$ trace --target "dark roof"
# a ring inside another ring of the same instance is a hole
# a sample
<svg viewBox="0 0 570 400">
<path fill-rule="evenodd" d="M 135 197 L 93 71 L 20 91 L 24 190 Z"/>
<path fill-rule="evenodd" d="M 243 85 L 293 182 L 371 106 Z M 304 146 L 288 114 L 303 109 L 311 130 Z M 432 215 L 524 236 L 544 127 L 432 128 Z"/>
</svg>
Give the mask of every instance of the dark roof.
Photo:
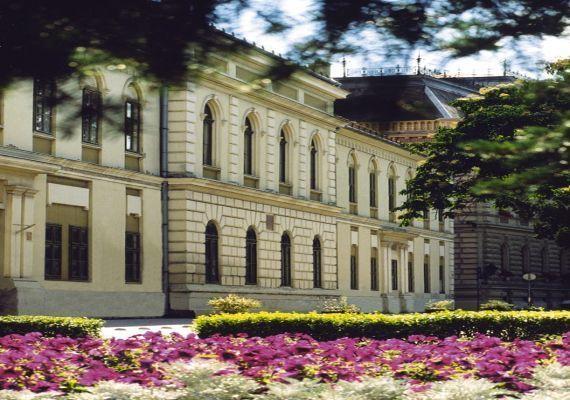
<svg viewBox="0 0 570 400">
<path fill-rule="evenodd" d="M 379 122 L 405 120 L 416 120 L 458 117 L 457 111 L 448 104 L 456 99 L 475 93 L 472 89 L 447 81 L 424 75 L 393 75 L 391 76 L 374 76 L 337 78 L 342 88 L 350 92 L 348 98 L 335 101 L 335 113 L 351 120 L 371 122 Z"/>
<path fill-rule="evenodd" d="M 498 76 L 485 76 L 463 77 L 451 77 L 439 78 L 442 80 L 464 86 L 472 89 L 477 90 L 484 87 L 494 86 L 503 83 L 510 83 L 515 81 L 517 77 L 505 75 L 500 75 Z"/>
</svg>

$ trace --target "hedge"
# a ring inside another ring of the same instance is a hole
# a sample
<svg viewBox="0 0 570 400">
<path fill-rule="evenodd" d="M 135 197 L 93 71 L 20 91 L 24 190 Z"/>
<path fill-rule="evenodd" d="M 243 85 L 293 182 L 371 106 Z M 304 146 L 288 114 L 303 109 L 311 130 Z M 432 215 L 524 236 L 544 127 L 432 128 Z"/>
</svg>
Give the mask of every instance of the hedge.
<svg viewBox="0 0 570 400">
<path fill-rule="evenodd" d="M 0 336 L 12 334 L 24 334 L 32 332 L 39 332 L 46 336 L 52 336 L 61 335 L 71 337 L 78 337 L 89 336 L 98 337 L 103 324 L 103 320 L 75 317 L 30 316 L 0 316 Z"/>
<path fill-rule="evenodd" d="M 570 311 L 513 311 L 509 312 L 491 311 L 445 311 L 436 313 L 387 315 L 379 314 L 330 314 L 269 312 L 200 316 L 194 321 L 199 336 L 246 334 L 250 336 L 267 336 L 284 333 L 304 333 L 320 340 L 326 340 L 344 337 L 365 337 L 381 339 L 407 337 L 411 335 L 426 335 L 444 337 L 455 335 L 462 336 L 471 336 L 478 332 L 508 340 L 519 339 L 533 339 L 545 335 L 557 335 L 570 331 Z"/>
</svg>

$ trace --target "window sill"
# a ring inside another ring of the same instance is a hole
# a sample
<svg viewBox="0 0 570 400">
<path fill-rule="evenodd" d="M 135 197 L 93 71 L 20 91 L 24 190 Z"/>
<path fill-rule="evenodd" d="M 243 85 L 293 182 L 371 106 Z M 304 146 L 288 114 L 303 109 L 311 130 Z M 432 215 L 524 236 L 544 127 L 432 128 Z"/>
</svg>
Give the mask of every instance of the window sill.
<svg viewBox="0 0 570 400">
<path fill-rule="evenodd" d="M 292 185 L 288 183 L 280 182 L 279 185 L 279 193 L 282 194 L 288 195 L 292 195 Z"/>
<path fill-rule="evenodd" d="M 245 186 L 253 188 L 258 188 L 259 177 L 258 177 L 251 175 L 244 174 L 243 181 L 244 186 Z"/>
<path fill-rule="evenodd" d="M 314 201 L 322 201 L 322 192 L 318 190 L 312 189 L 310 191 L 310 199 Z"/>
<path fill-rule="evenodd" d="M 143 157 L 144 159 L 145 155 L 144 153 L 129 151 L 130 150 L 125 150 L 125 155 L 129 157 L 142 159 Z"/>
<path fill-rule="evenodd" d="M 48 140 L 54 140 L 56 139 L 54 135 L 38 131 L 34 131 L 33 134 L 34 137 L 36 137 Z"/>
<path fill-rule="evenodd" d="M 221 170 L 219 167 L 207 165 L 203 165 L 203 174 L 202 174 L 204 178 L 218 180 L 220 179 L 220 174 Z"/>
<path fill-rule="evenodd" d="M 99 144 L 95 144 L 86 142 L 82 142 L 82 147 L 99 150 L 103 149 L 101 148 L 103 147 Z"/>
</svg>

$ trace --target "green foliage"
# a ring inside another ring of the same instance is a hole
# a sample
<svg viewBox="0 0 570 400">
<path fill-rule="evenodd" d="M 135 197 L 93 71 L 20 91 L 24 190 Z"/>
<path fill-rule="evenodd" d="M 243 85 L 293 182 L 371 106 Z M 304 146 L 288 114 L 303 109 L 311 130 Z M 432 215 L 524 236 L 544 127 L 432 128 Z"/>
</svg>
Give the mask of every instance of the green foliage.
<svg viewBox="0 0 570 400">
<path fill-rule="evenodd" d="M 454 310 L 455 306 L 455 304 L 453 300 L 441 300 L 439 301 L 433 301 L 426 304 L 425 309 L 426 312 L 431 312 L 450 311 Z"/>
<path fill-rule="evenodd" d="M 480 310 L 484 310 L 505 311 L 512 311 L 515 307 L 515 305 L 502 300 L 488 300 L 488 301 L 480 305 Z"/>
<path fill-rule="evenodd" d="M 71 337 L 80 337 L 89 336 L 96 337 L 100 336 L 100 331 L 103 325 L 103 320 L 79 317 L 63 317 L 41 316 L 0 316 L 0 336 L 12 334 L 24 334 L 32 332 L 39 332 L 46 336 L 52 336 L 61 335 Z"/>
<path fill-rule="evenodd" d="M 341 313 L 356 314 L 361 312 L 360 308 L 356 305 L 348 303 L 347 297 L 343 296 L 339 298 L 330 298 L 323 301 L 320 312 L 323 313 Z"/>
<path fill-rule="evenodd" d="M 549 67 L 557 74 L 548 80 L 519 82 L 481 89 L 479 96 L 458 100 L 455 105 L 463 112 L 464 116 L 455 129 L 442 129 L 435 136 L 435 141 L 421 148 L 427 157 L 402 193 L 407 197 L 402 207 L 402 224 L 408 225 L 416 218 L 421 218 L 424 209 L 445 210 L 445 216 L 449 217 L 479 201 L 494 203 L 497 208 L 513 211 L 521 217 L 533 221 L 535 230 L 539 237 L 554 239 L 562 246 L 570 246 L 570 172 L 568 165 L 570 158 L 570 69 L 564 69 L 569 63 L 562 61 Z"/>
<path fill-rule="evenodd" d="M 229 294 L 228 296 L 222 297 L 214 298 L 208 301 L 208 305 L 209 305 L 218 313 L 223 313 L 232 314 L 248 312 L 254 309 L 262 307 L 262 303 L 255 299 L 243 297 L 238 296 L 234 294 Z"/>
<path fill-rule="evenodd" d="M 511 340 L 515 338 L 531 339 L 550 334 L 561 334 L 570 330 L 570 311 L 560 311 L 539 312 L 531 311 L 512 311 L 508 312 L 490 311 L 456 311 L 451 312 L 384 315 L 380 314 L 336 314 L 263 312 L 228 315 L 224 314 L 198 317 L 195 322 L 198 334 L 203 338 L 217 334 L 228 335 L 243 333 L 253 336 L 266 336 L 284 333 L 306 333 L 317 339 L 326 340 L 344 337 L 367 337 L 380 339 L 393 338 L 403 338 L 412 335 L 434 335 L 440 337 L 459 335 L 469 336 L 479 332 Z"/>
</svg>

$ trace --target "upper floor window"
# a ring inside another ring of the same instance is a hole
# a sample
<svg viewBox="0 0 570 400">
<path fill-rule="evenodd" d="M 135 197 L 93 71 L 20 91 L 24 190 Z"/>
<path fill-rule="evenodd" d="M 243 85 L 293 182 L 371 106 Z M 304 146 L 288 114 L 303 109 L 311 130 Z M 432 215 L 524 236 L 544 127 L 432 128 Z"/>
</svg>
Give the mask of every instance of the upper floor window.
<svg viewBox="0 0 570 400">
<path fill-rule="evenodd" d="M 140 102 L 130 99 L 125 102 L 124 128 L 125 132 L 125 150 L 136 153 L 140 152 Z"/>
<path fill-rule="evenodd" d="M 319 238 L 315 237 L 313 241 L 313 286 L 316 288 L 322 288 L 322 261 L 321 246 L 321 242 Z"/>
<path fill-rule="evenodd" d="M 95 89 L 85 87 L 83 90 L 82 103 L 82 140 L 84 143 L 95 144 L 99 144 L 99 128 L 102 108 L 102 103 L 101 92 Z"/>
<path fill-rule="evenodd" d="M 288 158 L 289 144 L 284 130 L 281 130 L 280 136 L 279 147 L 279 158 L 280 156 L 279 165 L 279 182 L 283 183 L 287 183 L 288 179 L 288 162 L 289 162 Z"/>
<path fill-rule="evenodd" d="M 318 190 L 318 150 L 317 145 L 315 139 L 312 139 L 310 147 L 310 190 Z"/>
<path fill-rule="evenodd" d="M 214 119 L 212 111 L 210 105 L 206 104 L 204 109 L 203 130 L 203 165 L 213 166 L 214 160 L 214 148 L 213 144 L 214 138 Z"/>
<path fill-rule="evenodd" d="M 218 231 L 214 221 L 209 221 L 206 227 L 205 236 L 205 279 L 206 283 L 220 283 L 219 266 Z"/>
<path fill-rule="evenodd" d="M 377 190 L 376 175 L 377 177 L 376 171 L 373 171 L 369 173 L 369 178 L 370 200 L 370 207 L 375 208 L 377 208 Z"/>
<path fill-rule="evenodd" d="M 395 218 L 393 214 L 396 208 L 396 177 L 394 169 L 390 167 L 390 174 L 388 178 L 388 207 L 390 214 L 390 219 L 392 222 Z"/>
<path fill-rule="evenodd" d="M 245 283 L 251 285 L 257 284 L 257 236 L 255 231 L 253 227 L 249 227 L 247 231 L 246 236 L 246 272 Z"/>
<path fill-rule="evenodd" d="M 35 131 L 47 134 L 52 134 L 52 122 L 53 112 L 55 105 L 55 83 L 49 80 L 35 79 L 34 82 L 34 99 L 33 97 L 34 105 L 33 109 L 34 117 L 34 129 Z"/>
<path fill-rule="evenodd" d="M 244 140 L 244 174 L 249 175 L 254 175 L 253 167 L 254 163 L 254 132 L 251 121 L 248 116 L 245 121 Z"/>
<path fill-rule="evenodd" d="M 356 161 L 353 154 L 349 157 L 348 174 L 348 179 L 349 201 L 351 203 L 357 203 L 357 184 L 356 165 Z"/>
</svg>

